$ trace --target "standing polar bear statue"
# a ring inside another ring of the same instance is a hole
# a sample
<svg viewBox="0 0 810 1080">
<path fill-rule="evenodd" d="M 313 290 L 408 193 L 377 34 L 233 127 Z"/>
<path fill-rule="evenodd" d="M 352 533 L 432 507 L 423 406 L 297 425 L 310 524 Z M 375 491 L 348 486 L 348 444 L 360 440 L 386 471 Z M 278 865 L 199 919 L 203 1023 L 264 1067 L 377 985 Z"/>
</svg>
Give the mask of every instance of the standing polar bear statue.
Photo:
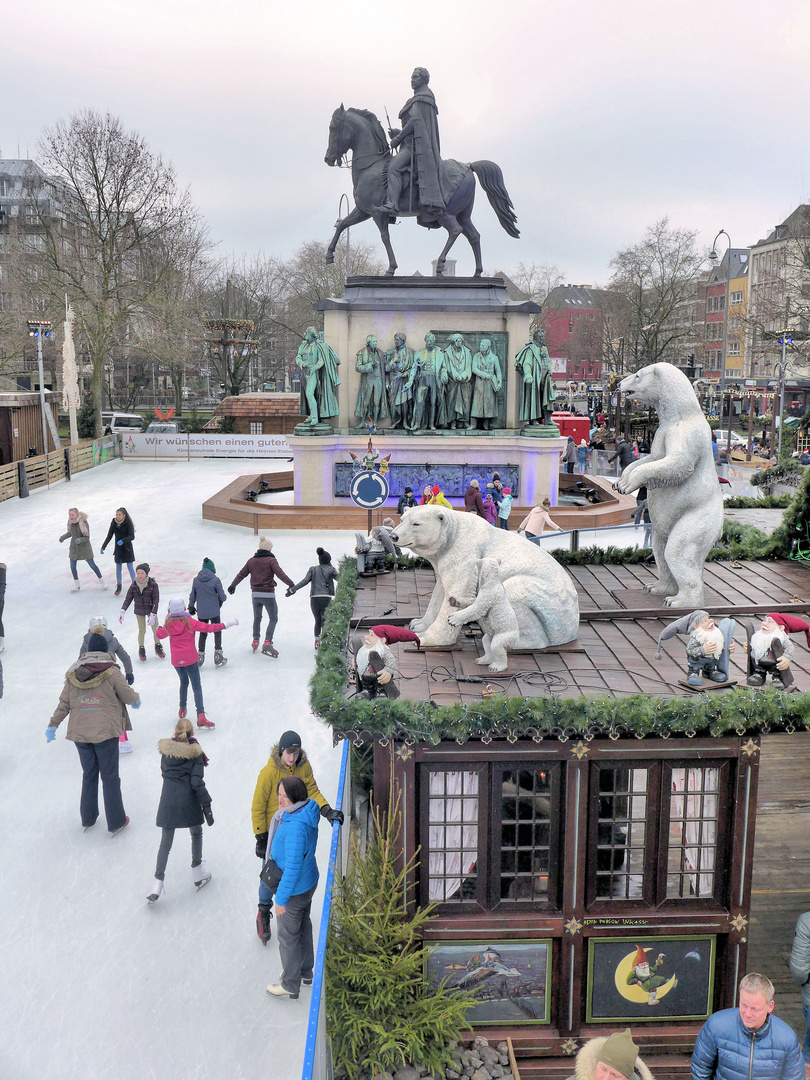
<svg viewBox="0 0 810 1080">
<path fill-rule="evenodd" d="M 411 627 L 420 637 L 422 646 L 443 646 L 455 644 L 459 633 L 457 614 L 459 601 L 468 604 L 479 592 L 479 570 L 483 561 L 497 573 L 517 621 L 517 632 L 509 641 L 512 648 L 537 649 L 576 640 L 579 620 L 578 598 L 573 581 L 560 564 L 537 546 L 516 535 L 493 527 L 481 517 L 438 506 L 418 506 L 406 511 L 391 538 L 399 545 L 408 548 L 431 563 L 436 574 L 436 584 L 425 615 L 411 623 Z"/>
<path fill-rule="evenodd" d="M 653 527 L 652 545 L 660 580 L 647 591 L 666 595 L 665 606 L 694 609 L 704 607 L 703 569 L 706 555 L 721 535 L 723 524 L 723 502 L 712 450 L 710 429 L 687 377 L 670 363 L 657 363 L 643 368 L 622 380 L 618 390 L 657 410 L 659 423 L 648 459 L 631 462 L 613 488 L 626 495 L 643 486 L 647 487 L 649 516 Z"/>
</svg>

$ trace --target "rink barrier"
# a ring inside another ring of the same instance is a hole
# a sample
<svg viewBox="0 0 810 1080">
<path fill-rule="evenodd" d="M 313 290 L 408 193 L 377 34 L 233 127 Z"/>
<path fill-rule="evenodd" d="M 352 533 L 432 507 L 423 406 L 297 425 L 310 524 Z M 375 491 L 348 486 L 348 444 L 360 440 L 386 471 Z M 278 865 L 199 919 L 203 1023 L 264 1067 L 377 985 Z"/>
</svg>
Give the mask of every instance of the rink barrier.
<svg viewBox="0 0 810 1080">
<path fill-rule="evenodd" d="M 328 872 L 326 877 L 324 898 L 314 967 L 312 993 L 308 1021 L 301 1080 L 332 1080 L 333 1068 L 330 1045 L 326 1032 L 326 1020 L 324 974 L 325 955 L 331 915 L 332 892 L 336 873 L 342 877 L 347 863 L 352 801 L 349 765 L 350 743 L 346 738 L 343 745 L 337 793 L 334 805 L 342 809 L 347 823 L 346 828 L 333 824 Z"/>
<path fill-rule="evenodd" d="M 71 475 L 121 457 L 121 438 L 117 435 L 110 435 L 94 440 L 90 440 L 42 455 L 23 459 L 0 467 L 0 501 L 15 497 L 25 498 L 31 489 L 48 486 L 58 481 L 71 479 Z"/>
</svg>

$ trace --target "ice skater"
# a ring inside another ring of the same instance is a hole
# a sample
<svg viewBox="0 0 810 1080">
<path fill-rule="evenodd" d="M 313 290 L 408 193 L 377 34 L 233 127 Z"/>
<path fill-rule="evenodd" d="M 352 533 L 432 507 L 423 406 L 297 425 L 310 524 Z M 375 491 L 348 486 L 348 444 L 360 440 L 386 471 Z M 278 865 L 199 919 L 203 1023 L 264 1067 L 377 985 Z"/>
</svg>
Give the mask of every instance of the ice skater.
<svg viewBox="0 0 810 1080">
<path fill-rule="evenodd" d="M 100 570 L 94 560 L 94 555 L 90 541 L 90 533 L 87 515 L 74 507 L 69 509 L 66 531 L 59 539 L 60 543 L 70 538 L 69 556 L 70 568 L 74 583 L 71 591 L 77 593 L 80 589 L 77 570 L 77 563 L 85 560 L 98 578 L 103 589 L 107 588 Z"/>
<path fill-rule="evenodd" d="M 187 699 L 189 682 L 192 686 L 197 714 L 197 727 L 212 729 L 216 726 L 205 715 L 199 663 L 195 641 L 195 633 L 222 630 L 238 625 L 238 620 L 233 618 L 222 623 L 204 624 L 188 615 L 183 597 L 175 596 L 168 601 L 168 612 L 164 624 L 157 629 L 158 639 L 169 638 L 171 662 L 180 679 L 179 718 L 184 719 L 187 714 Z"/>
<path fill-rule="evenodd" d="M 188 829 L 191 837 L 191 860 L 192 880 L 198 891 L 212 879 L 202 855 L 203 842 L 202 829 L 203 818 L 211 827 L 214 823 L 211 807 L 211 798 L 204 781 L 204 769 L 209 760 L 193 735 L 193 726 L 189 720 L 182 718 L 177 721 L 173 737 L 159 740 L 158 749 L 161 756 L 162 790 L 155 823 L 162 831 L 153 883 L 146 900 L 153 904 L 164 891 L 165 872 L 176 829 Z"/>
<path fill-rule="evenodd" d="M 99 551 L 104 554 L 106 547 L 112 538 L 115 542 L 114 557 L 117 583 L 114 595 L 119 596 L 122 590 L 122 566 L 126 564 L 132 581 L 135 580 L 133 543 L 135 532 L 134 525 L 125 508 L 121 507 L 116 510 L 114 517 L 111 521 L 107 535 Z"/>
<path fill-rule="evenodd" d="M 342 811 L 332 808 L 320 791 L 313 774 L 312 767 L 301 745 L 300 735 L 296 731 L 290 730 L 283 733 L 276 745 L 272 747 L 269 759 L 257 778 L 251 809 L 255 840 L 255 854 L 266 863 L 268 852 L 268 838 L 272 822 L 279 808 L 278 793 L 279 784 L 284 777 L 297 777 L 303 782 L 307 797 L 314 799 L 320 808 L 320 813 L 331 823 L 337 821 L 343 825 L 344 816 Z M 271 936 L 270 921 L 272 917 L 273 893 L 260 879 L 256 923 L 259 940 L 265 945 Z"/>
<path fill-rule="evenodd" d="M 89 651 L 89 643 L 91 636 L 95 634 L 104 638 L 107 644 L 107 650 L 110 654 L 119 658 L 123 666 L 126 680 L 130 687 L 134 682 L 134 674 L 131 659 L 128 653 L 108 628 L 106 618 L 102 616 L 92 616 L 89 621 L 88 630 L 83 639 L 79 654 L 80 658 Z M 125 729 L 119 737 L 119 753 L 128 753 L 132 751 L 132 747 Z"/>
<path fill-rule="evenodd" d="M 229 594 L 234 595 L 237 585 L 249 574 L 253 609 L 253 636 L 252 647 L 254 654 L 259 645 L 262 613 L 266 609 L 268 619 L 262 653 L 275 658 L 279 655 L 273 644 L 273 637 L 278 618 L 278 610 L 275 595 L 276 576 L 289 587 L 294 586 L 293 582 L 283 571 L 272 553 L 273 543 L 267 538 L 261 535 L 257 550 L 238 573 L 227 590 Z"/>
<path fill-rule="evenodd" d="M 202 568 L 193 581 L 188 604 L 188 613 L 193 616 L 196 614 L 200 622 L 207 623 L 219 622 L 221 606 L 227 599 L 221 580 L 216 574 L 216 569 L 212 560 L 207 557 L 203 559 Z M 214 631 L 214 662 L 217 667 L 223 666 L 227 661 L 222 652 L 221 631 Z M 204 664 L 208 633 L 200 632 L 198 640 L 198 658 L 200 666 Z"/>
<path fill-rule="evenodd" d="M 125 614 L 130 605 L 134 603 L 133 608 L 138 626 L 139 660 L 146 662 L 145 635 L 147 625 L 152 629 L 155 653 L 160 658 L 165 658 L 163 647 L 158 639 L 156 627 L 159 604 L 159 586 L 156 580 L 150 576 L 150 565 L 145 562 L 137 565 L 135 578 L 129 588 L 119 614 L 119 623 L 123 624 Z"/>
<path fill-rule="evenodd" d="M 132 728 L 126 706 L 140 707 L 140 696 L 127 682 L 107 648 L 107 639 L 93 633 L 88 644 L 88 652 L 68 668 L 60 699 L 45 732 L 47 743 L 56 738 L 56 729 L 65 717 L 69 715 L 67 739 L 76 744 L 83 772 L 83 778 L 80 806 L 81 823 L 86 831 L 94 825 L 99 815 L 98 783 L 101 778 L 107 827 L 113 837 L 130 823 L 124 809 L 120 787 L 118 738 L 122 732 Z"/>
<path fill-rule="evenodd" d="M 318 558 L 318 564 L 310 567 L 305 576 L 297 585 L 292 585 L 287 591 L 286 596 L 290 596 L 310 582 L 310 607 L 315 620 L 314 631 L 315 640 L 314 644 L 315 650 L 319 649 L 324 616 L 327 608 L 335 594 L 335 582 L 338 576 L 338 572 L 331 563 L 331 554 L 319 546 L 316 550 Z"/>
</svg>

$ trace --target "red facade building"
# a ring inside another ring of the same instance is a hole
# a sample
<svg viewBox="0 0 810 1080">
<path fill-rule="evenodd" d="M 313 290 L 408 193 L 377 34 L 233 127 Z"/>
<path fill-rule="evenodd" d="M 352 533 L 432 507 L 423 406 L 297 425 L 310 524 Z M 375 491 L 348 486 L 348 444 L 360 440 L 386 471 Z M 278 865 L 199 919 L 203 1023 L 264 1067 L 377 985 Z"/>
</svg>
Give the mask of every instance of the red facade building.
<svg viewBox="0 0 810 1080">
<path fill-rule="evenodd" d="M 562 285 L 552 290 L 544 302 L 540 320 L 544 329 L 555 381 L 561 383 L 572 380 L 591 384 L 601 382 L 603 349 L 603 318 L 598 302 L 598 292 L 585 285 Z"/>
</svg>

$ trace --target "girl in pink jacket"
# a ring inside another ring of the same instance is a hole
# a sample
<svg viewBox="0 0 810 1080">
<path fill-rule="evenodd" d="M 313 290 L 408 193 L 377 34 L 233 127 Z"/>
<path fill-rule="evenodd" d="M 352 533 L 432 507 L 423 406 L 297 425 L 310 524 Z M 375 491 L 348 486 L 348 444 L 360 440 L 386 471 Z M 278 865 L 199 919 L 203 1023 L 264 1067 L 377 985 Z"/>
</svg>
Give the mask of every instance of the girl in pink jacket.
<svg viewBox="0 0 810 1080">
<path fill-rule="evenodd" d="M 169 637 L 171 662 L 180 680 L 179 718 L 184 719 L 187 713 L 188 684 L 192 686 L 197 714 L 197 728 L 214 728 L 215 724 L 205 717 L 198 653 L 194 633 L 220 631 L 238 625 L 238 619 L 231 618 L 222 623 L 201 623 L 187 613 L 184 598 L 175 595 L 168 601 L 168 613 L 163 626 L 158 627 L 156 632 L 159 639 Z"/>
</svg>

